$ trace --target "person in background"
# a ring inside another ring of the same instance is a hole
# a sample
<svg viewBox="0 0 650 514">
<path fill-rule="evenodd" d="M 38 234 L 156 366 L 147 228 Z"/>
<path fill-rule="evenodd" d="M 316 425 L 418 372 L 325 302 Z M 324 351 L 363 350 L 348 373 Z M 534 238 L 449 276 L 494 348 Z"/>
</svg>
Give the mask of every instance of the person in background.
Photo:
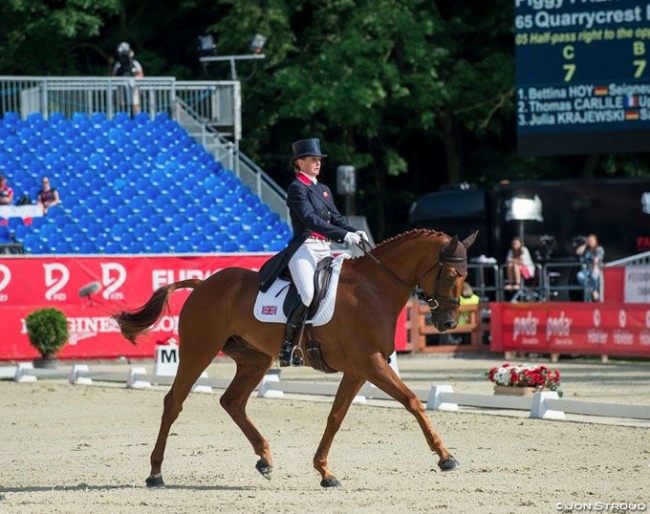
<svg viewBox="0 0 650 514">
<path fill-rule="evenodd" d="M 460 305 L 478 305 L 480 301 L 479 296 L 473 292 L 471 285 L 466 281 L 462 284 L 462 289 L 460 299 Z M 471 323 L 471 314 L 467 312 L 461 312 L 459 316 L 458 325 L 466 325 Z"/>
<path fill-rule="evenodd" d="M 292 163 L 296 177 L 288 187 L 286 202 L 290 212 L 293 236 L 287 247 L 265 263 L 260 270 L 260 290 L 266 291 L 283 270 L 288 267 L 300 297 L 289 313 L 279 359 L 281 367 L 292 365 L 299 366 L 303 364 L 303 358 L 294 354 L 295 338 L 306 318 L 308 309 L 314 297 L 314 276 L 318 262 L 331 255 L 330 241 L 335 241 L 339 243 L 358 244 L 363 240 L 369 241 L 366 233 L 349 225 L 335 206 L 333 196 L 329 188 L 317 180 L 321 167 L 322 158 L 327 156 L 321 152 L 320 139 L 312 138 L 294 142 Z"/>
<path fill-rule="evenodd" d="M 13 203 L 14 195 L 13 189 L 7 185 L 7 179 L 4 175 L 0 175 L 0 205 L 10 205 Z"/>
<path fill-rule="evenodd" d="M 507 280 L 505 289 L 509 291 L 520 289 L 522 279 L 528 279 L 533 277 L 535 272 L 535 267 L 530 253 L 527 247 L 524 246 L 520 237 L 515 235 L 511 242 L 511 247 L 508 252 L 506 259 L 506 268 Z"/>
<path fill-rule="evenodd" d="M 140 63 L 134 59 L 134 53 L 128 42 L 121 42 L 117 49 L 117 59 L 113 68 L 112 75 L 116 77 L 131 77 L 135 79 L 144 77 L 143 69 Z M 135 84 L 135 80 L 130 80 L 124 88 L 123 93 L 120 97 L 119 102 L 120 108 L 129 111 L 133 117 L 140 112 L 140 93 L 139 89 Z"/>
<path fill-rule="evenodd" d="M 578 281 L 585 289 L 585 301 L 592 302 L 596 302 L 600 301 L 600 296 L 602 268 L 605 252 L 603 247 L 599 245 L 598 237 L 592 233 L 585 238 L 585 242 L 578 246 L 575 251 L 578 256 L 580 256 L 583 263 L 583 269 L 579 271 L 576 277 Z"/>
<path fill-rule="evenodd" d="M 43 177 L 42 182 L 42 189 L 38 192 L 37 197 L 37 204 L 43 209 L 43 214 L 47 214 L 48 209 L 53 206 L 58 205 L 60 202 L 59 194 L 57 190 L 51 187 L 49 177 Z"/>
</svg>

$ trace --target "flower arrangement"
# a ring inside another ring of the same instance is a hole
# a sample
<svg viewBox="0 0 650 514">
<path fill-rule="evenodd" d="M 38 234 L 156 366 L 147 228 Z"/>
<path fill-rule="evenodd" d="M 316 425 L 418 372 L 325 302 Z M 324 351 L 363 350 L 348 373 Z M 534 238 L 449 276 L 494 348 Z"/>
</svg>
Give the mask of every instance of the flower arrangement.
<svg viewBox="0 0 650 514">
<path fill-rule="evenodd" d="M 558 392 L 561 397 L 562 393 L 560 383 L 560 372 L 557 370 L 552 370 L 545 366 L 533 366 L 522 364 L 516 364 L 506 363 L 498 367 L 493 367 L 486 373 L 489 380 L 497 385 L 515 387 L 532 387 L 538 389 L 545 389 Z"/>
</svg>

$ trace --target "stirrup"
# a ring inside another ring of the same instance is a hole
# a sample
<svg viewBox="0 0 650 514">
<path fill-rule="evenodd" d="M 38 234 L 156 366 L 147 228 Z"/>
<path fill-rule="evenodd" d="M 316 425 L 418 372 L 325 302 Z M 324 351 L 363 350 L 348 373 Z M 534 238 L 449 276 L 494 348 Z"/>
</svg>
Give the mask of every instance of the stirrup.
<svg viewBox="0 0 650 514">
<path fill-rule="evenodd" d="M 294 345 L 291 352 L 291 365 L 295 367 L 300 367 L 304 366 L 304 354 L 302 348 L 298 345 Z"/>
<path fill-rule="evenodd" d="M 293 344 L 290 352 L 287 359 L 286 354 L 284 347 L 282 350 L 279 357 L 279 363 L 280 367 L 287 367 L 291 366 L 298 367 L 304 366 L 304 355 L 302 350 L 299 345 Z M 299 353 L 295 353 L 297 349 Z"/>
</svg>

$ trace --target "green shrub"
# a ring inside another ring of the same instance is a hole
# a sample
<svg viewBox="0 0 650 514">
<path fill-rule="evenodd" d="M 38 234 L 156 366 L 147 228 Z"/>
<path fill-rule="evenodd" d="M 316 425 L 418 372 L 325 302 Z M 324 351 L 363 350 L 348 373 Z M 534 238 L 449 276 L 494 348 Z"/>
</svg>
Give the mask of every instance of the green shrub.
<svg viewBox="0 0 650 514">
<path fill-rule="evenodd" d="M 61 310 L 53 308 L 38 309 L 29 314 L 26 319 L 26 328 L 30 342 L 39 352 L 44 357 L 51 357 L 69 341 L 69 335 L 67 319 L 65 315 Z"/>
</svg>

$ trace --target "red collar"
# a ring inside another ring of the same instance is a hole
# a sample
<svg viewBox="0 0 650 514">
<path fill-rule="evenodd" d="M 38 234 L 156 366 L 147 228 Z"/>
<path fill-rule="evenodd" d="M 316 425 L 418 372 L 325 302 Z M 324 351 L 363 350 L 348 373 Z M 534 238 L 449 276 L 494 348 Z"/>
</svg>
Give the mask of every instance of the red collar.
<svg viewBox="0 0 650 514">
<path fill-rule="evenodd" d="M 298 180 L 307 185 L 313 185 L 314 183 L 308 176 L 301 172 L 298 172 L 297 175 Z"/>
</svg>

